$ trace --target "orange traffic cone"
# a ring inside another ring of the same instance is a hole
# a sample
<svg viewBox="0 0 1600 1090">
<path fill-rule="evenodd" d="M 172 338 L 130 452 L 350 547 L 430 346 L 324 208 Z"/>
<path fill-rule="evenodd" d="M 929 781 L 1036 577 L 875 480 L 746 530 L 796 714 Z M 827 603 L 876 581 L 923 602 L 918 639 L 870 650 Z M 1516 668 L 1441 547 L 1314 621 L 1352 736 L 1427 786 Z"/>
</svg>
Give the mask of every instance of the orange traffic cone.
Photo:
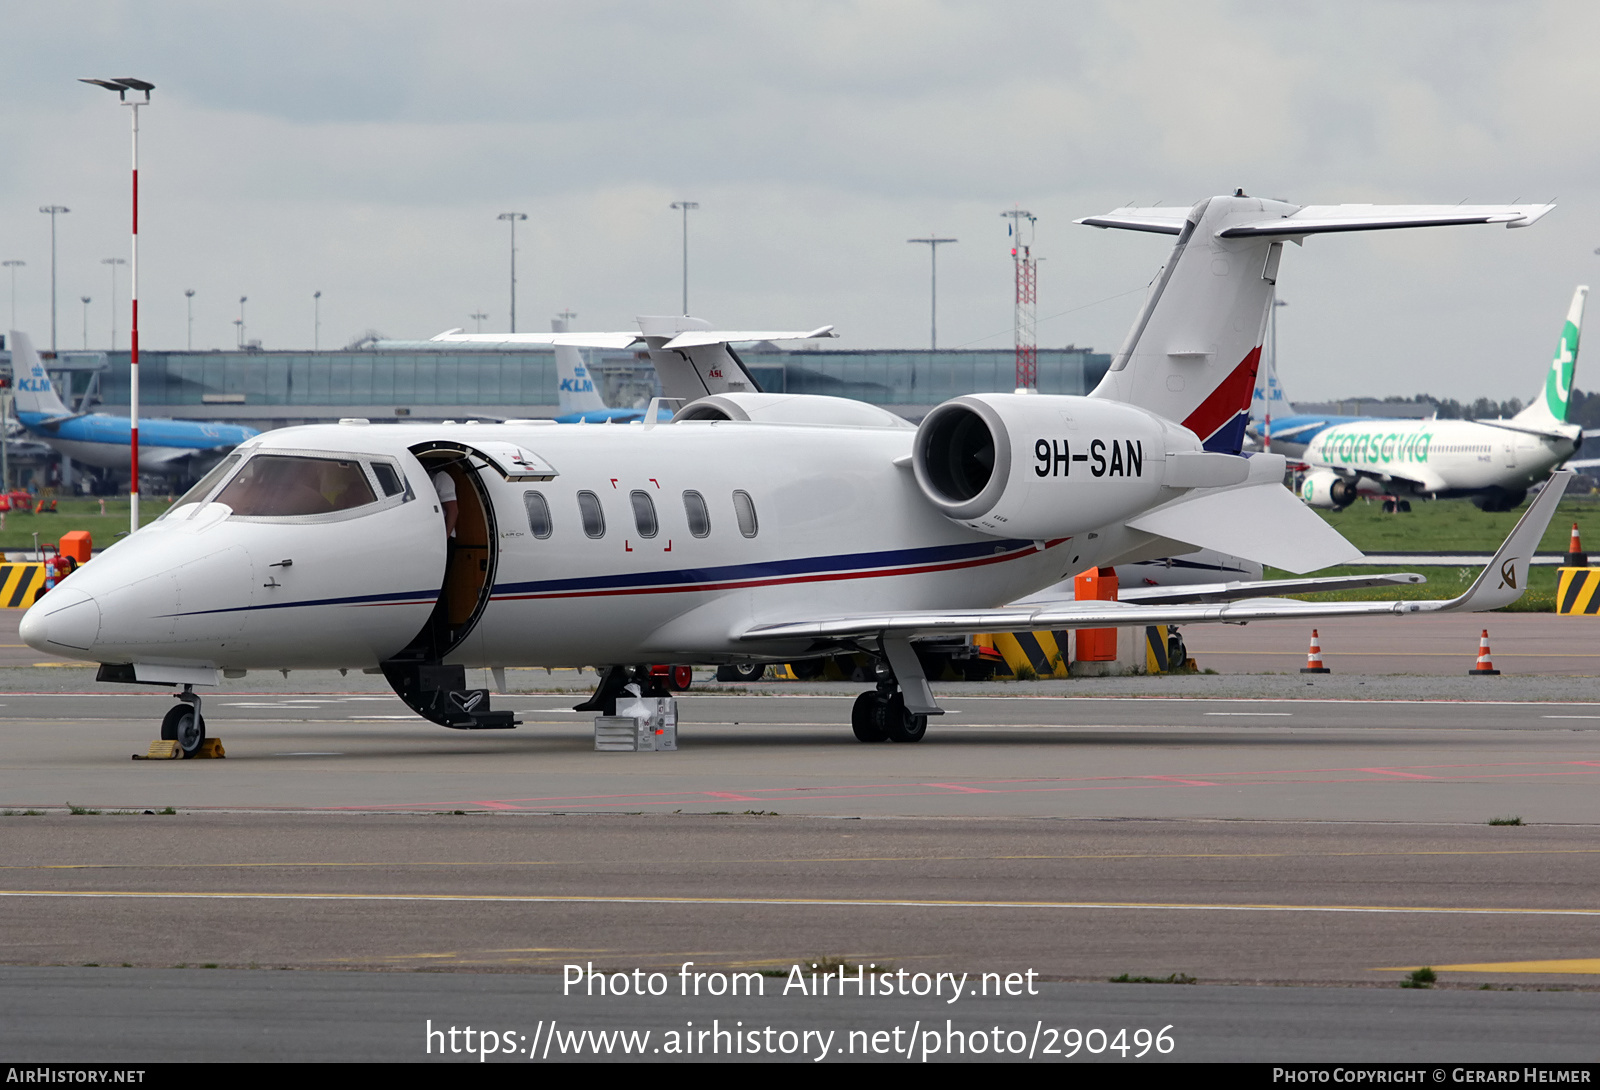
<svg viewBox="0 0 1600 1090">
<path fill-rule="evenodd" d="M 1331 673 L 1330 669 L 1324 666 L 1321 657 L 1321 651 L 1317 629 L 1313 629 L 1309 646 L 1307 664 L 1301 668 L 1300 673 L 1323 674 Z"/>
<path fill-rule="evenodd" d="M 1580 540 L 1578 525 L 1573 523 L 1569 547 L 1564 566 L 1569 567 L 1589 567 L 1589 562 Z"/>
<path fill-rule="evenodd" d="M 1469 676 L 1498 676 L 1501 672 L 1493 668 L 1490 652 L 1487 630 L 1483 629 L 1481 637 L 1478 658 L 1473 669 L 1469 671 Z"/>
</svg>

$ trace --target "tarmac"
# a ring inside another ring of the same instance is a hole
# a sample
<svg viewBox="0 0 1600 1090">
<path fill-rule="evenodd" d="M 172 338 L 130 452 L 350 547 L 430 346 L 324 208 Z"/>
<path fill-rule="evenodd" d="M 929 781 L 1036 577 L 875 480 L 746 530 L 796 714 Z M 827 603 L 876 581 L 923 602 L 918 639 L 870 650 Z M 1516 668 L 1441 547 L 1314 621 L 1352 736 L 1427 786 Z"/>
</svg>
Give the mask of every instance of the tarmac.
<svg viewBox="0 0 1600 1090">
<path fill-rule="evenodd" d="M 1171 1029 L 1178 1048 L 1150 1059 L 1592 1060 L 1600 965 L 1594 937 L 1600 917 L 1600 701 L 1594 619 L 1499 613 L 1486 618 L 1377 619 L 1318 626 L 1331 675 L 1302 675 L 1304 626 L 1188 627 L 1184 636 L 1206 675 L 934 686 L 946 710 L 918 746 L 860 745 L 847 727 L 856 684 L 776 682 L 720 687 L 702 675 L 681 699 L 678 753 L 595 753 L 588 718 L 571 710 L 593 672 L 508 671 L 512 693 L 494 698 L 525 721 L 516 731 L 449 732 L 420 721 L 370 675 L 255 673 L 203 698 L 208 728 L 227 748 L 225 761 L 130 762 L 148 746 L 171 692 L 96 685 L 85 667 L 45 665 L 26 649 L 0 665 L 0 886 L 7 924 L 0 942 L 0 1027 L 23 1059 L 475 1059 L 426 1052 L 424 1024 L 498 1024 L 525 1037 L 551 1027 L 672 1029 L 707 1018 L 842 1032 L 923 1024 L 1048 1028 Z M 1041 991 L 962 1007 L 913 996 L 816 1002 L 559 995 L 565 965 L 626 972 L 773 972 L 823 959 L 927 973 L 1033 973 Z M 1467 677 L 1487 622 L 1502 677 Z M 1438 973 L 1432 989 L 1399 988 L 1422 965 Z M 188 1028 L 174 1043 L 151 1034 L 174 1021 Z M 1123 974 L 1175 984 L 1108 984 Z"/>
</svg>

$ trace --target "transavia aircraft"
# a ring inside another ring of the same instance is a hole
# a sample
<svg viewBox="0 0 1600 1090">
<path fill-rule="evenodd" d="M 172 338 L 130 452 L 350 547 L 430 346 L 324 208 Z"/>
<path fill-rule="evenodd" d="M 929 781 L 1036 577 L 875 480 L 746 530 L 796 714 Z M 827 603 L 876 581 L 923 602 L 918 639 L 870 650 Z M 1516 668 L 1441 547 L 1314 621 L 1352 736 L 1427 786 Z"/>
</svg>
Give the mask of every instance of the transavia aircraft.
<svg viewBox="0 0 1600 1090">
<path fill-rule="evenodd" d="M 1576 288 L 1557 348 L 1540 391 L 1529 406 L 1510 419 L 1467 421 L 1430 419 L 1414 421 L 1369 419 L 1331 423 L 1311 437 L 1303 458 L 1311 467 L 1302 484 L 1301 497 L 1315 506 L 1340 509 L 1352 503 L 1359 492 L 1382 492 L 1410 498 L 1469 498 L 1484 511 L 1509 511 L 1522 503 L 1528 490 L 1574 454 L 1583 441 L 1580 426 L 1566 422 L 1587 287 Z M 1273 445 L 1278 446 L 1278 420 L 1273 421 Z"/>
<path fill-rule="evenodd" d="M 131 462 L 131 418 L 97 413 L 74 413 L 61 401 L 28 335 L 15 331 L 10 332 L 17 417 L 29 434 L 65 455 L 84 464 L 117 471 L 129 471 Z M 250 428 L 234 425 L 160 419 L 140 419 L 140 472 L 191 479 L 218 463 L 221 457 L 241 442 L 261 434 Z"/>
<path fill-rule="evenodd" d="M 256 669 L 363 669 L 382 673 L 418 714 L 453 729 L 513 727 L 512 713 L 490 710 L 488 691 L 466 688 L 464 667 L 602 665 L 605 673 L 583 710 L 610 711 L 626 683 L 653 686 L 643 663 L 786 661 L 851 649 L 878 659 L 879 683 L 856 700 L 851 725 L 861 741 L 917 741 L 939 710 L 911 642 L 925 635 L 1497 608 L 1521 594 L 1530 556 L 1570 474 L 1557 474 L 1468 593 L 1448 601 L 1362 602 L 1216 601 L 1195 590 L 1166 587 L 1152 604 L 1102 602 L 1006 605 L 1085 568 L 1209 548 L 1302 573 L 1358 556 L 1356 550 L 1282 486 L 1284 458 L 1213 453 L 1204 442 L 1243 423 L 1283 243 L 1321 232 L 1462 223 L 1532 224 L 1549 206 L 1300 207 L 1234 194 L 1180 210 L 1121 209 L 1087 223 L 1177 234 L 1177 242 L 1105 379 L 1089 397 L 978 393 L 938 405 L 918 427 L 859 401 L 753 393 L 727 341 L 821 335 L 717 333 L 690 319 L 644 319 L 640 334 L 562 335 L 572 343 L 643 343 L 659 367 L 675 366 L 707 391 L 668 422 L 602 428 L 497 424 L 367 426 L 364 421 L 286 429 L 247 440 L 162 517 L 68 577 L 22 619 L 21 636 L 37 650 L 102 663 L 100 678 L 184 687 L 161 729 L 191 753 L 205 736 L 196 687 Z M 448 479 L 459 499 L 450 538 L 434 482 Z"/>
</svg>

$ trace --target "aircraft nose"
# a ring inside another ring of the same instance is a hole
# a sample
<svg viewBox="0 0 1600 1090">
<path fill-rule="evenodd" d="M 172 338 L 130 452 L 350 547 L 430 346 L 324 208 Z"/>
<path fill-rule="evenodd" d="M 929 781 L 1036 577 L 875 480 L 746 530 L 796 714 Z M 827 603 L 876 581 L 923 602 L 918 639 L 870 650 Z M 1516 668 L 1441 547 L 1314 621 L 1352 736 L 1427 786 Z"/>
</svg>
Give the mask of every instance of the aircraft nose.
<svg viewBox="0 0 1600 1090">
<path fill-rule="evenodd" d="M 82 658 L 95 644 L 100 630 L 101 618 L 99 604 L 95 598 L 79 590 L 64 586 L 55 589 L 43 597 L 25 614 L 20 623 L 19 632 L 24 642 L 36 650 Z"/>
</svg>

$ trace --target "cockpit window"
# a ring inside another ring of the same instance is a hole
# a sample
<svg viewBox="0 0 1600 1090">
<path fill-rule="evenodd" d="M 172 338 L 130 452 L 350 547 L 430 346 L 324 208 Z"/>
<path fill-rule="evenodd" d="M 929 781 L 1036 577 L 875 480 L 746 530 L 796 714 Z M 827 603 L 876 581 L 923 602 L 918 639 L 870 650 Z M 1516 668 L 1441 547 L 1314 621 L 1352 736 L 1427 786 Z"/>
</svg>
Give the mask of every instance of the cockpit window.
<svg viewBox="0 0 1600 1090">
<path fill-rule="evenodd" d="M 399 471 L 396 467 L 386 462 L 374 461 L 371 465 L 378 482 L 385 496 L 392 496 L 402 494 L 405 490 L 405 485 Z"/>
<path fill-rule="evenodd" d="M 257 517 L 316 515 L 348 510 L 375 502 L 376 497 L 360 462 L 355 460 L 298 456 L 260 454 L 249 460 L 215 500 L 232 508 L 235 515 Z"/>
<path fill-rule="evenodd" d="M 188 504 L 195 504 L 203 502 L 208 494 L 237 466 L 241 458 L 240 454 L 230 454 L 206 474 L 171 507 L 169 511 L 176 510 Z"/>
</svg>

